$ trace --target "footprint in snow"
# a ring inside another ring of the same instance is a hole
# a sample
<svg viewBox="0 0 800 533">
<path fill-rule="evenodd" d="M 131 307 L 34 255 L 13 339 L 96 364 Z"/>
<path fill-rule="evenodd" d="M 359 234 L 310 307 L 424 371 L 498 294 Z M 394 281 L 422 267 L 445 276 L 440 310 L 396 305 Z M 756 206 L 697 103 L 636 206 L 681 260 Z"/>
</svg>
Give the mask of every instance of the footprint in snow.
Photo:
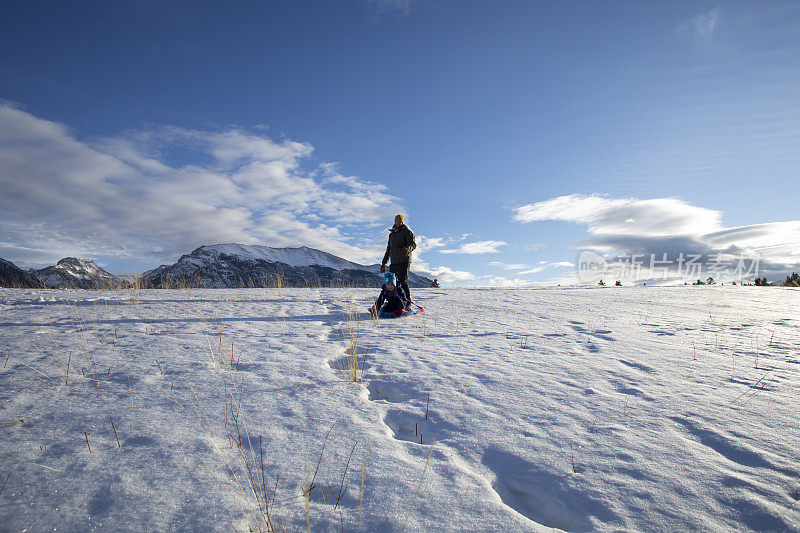
<svg viewBox="0 0 800 533">
<path fill-rule="evenodd" d="M 368 382 L 367 388 L 369 392 L 369 400 L 374 401 L 385 401 L 391 403 L 399 403 L 421 397 L 419 392 L 411 385 L 405 382 L 395 382 L 376 380 Z M 421 395 L 423 399 L 425 395 Z"/>
<path fill-rule="evenodd" d="M 426 416 L 425 406 L 421 408 L 414 408 L 413 410 L 389 409 L 383 419 L 385 425 L 392 431 L 394 438 L 418 444 L 430 444 L 433 440 L 442 441 L 453 429 L 452 425 L 441 421 L 435 411 L 429 409 Z"/>
<path fill-rule="evenodd" d="M 574 485 L 567 473 L 560 474 L 544 470 L 532 463 L 516 455 L 497 448 L 489 448 L 483 456 L 482 463 L 490 469 L 495 476 L 491 486 L 503 503 L 530 520 L 544 527 L 561 529 L 567 531 L 586 531 L 595 529 L 592 518 L 596 518 L 600 523 L 607 524 L 617 522 L 619 518 L 601 501 L 592 499 Z"/>
</svg>

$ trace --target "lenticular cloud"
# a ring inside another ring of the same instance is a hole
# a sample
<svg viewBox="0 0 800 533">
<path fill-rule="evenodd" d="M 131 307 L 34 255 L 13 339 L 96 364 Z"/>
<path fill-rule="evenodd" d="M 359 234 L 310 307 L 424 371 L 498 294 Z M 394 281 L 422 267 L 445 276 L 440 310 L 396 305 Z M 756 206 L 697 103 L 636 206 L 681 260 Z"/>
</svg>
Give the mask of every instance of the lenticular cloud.
<svg viewBox="0 0 800 533">
<path fill-rule="evenodd" d="M 514 220 L 525 223 L 540 221 L 566 221 L 586 225 L 589 237 L 578 244 L 582 247 L 606 254 L 612 262 L 620 262 L 624 256 L 629 263 L 636 256 L 646 262 L 651 258 L 670 258 L 675 261 L 686 256 L 699 256 L 704 268 L 715 262 L 727 264 L 736 263 L 745 257 L 749 262 L 758 259 L 763 274 L 777 274 L 800 265 L 800 221 L 775 222 L 728 228 L 723 226 L 721 212 L 691 205 L 679 199 L 665 198 L 644 200 L 632 198 L 618 199 L 575 194 L 526 205 L 515 209 Z M 670 275 L 677 274 L 670 269 Z"/>
</svg>

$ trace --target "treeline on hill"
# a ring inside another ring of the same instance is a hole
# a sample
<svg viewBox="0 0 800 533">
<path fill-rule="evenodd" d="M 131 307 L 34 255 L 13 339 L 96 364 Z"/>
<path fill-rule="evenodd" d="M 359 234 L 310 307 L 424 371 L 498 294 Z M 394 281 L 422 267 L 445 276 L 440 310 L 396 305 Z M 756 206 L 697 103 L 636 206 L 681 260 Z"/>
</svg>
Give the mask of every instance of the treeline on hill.
<svg viewBox="0 0 800 533">
<path fill-rule="evenodd" d="M 787 287 L 800 287 L 800 276 L 798 273 L 794 272 L 783 281 L 780 286 Z M 769 282 L 765 276 L 761 278 L 755 278 L 753 285 L 758 286 L 771 286 L 775 284 Z"/>
<path fill-rule="evenodd" d="M 787 276 L 785 281 L 783 282 L 783 286 L 788 287 L 800 287 L 800 276 L 795 271 L 791 276 Z"/>
<path fill-rule="evenodd" d="M 145 289 L 192 289 L 213 288 L 355 288 L 370 286 L 374 286 L 374 282 L 371 278 L 368 282 L 359 277 L 350 278 L 345 275 L 330 279 L 316 278 L 308 279 L 282 276 L 278 273 L 271 273 L 258 276 L 251 276 L 245 277 L 239 276 L 227 278 L 224 287 L 221 287 L 200 275 L 173 277 L 144 278 L 138 277 L 132 288 Z"/>
<path fill-rule="evenodd" d="M 796 272 L 791 275 L 786 277 L 785 281 L 781 283 L 781 286 L 786 287 L 800 287 L 800 276 Z M 760 278 L 756 277 L 753 283 L 748 283 L 742 282 L 741 285 L 768 286 L 773 286 L 774 284 L 768 281 L 766 277 L 762 277 Z M 711 277 L 705 282 L 698 280 L 692 284 L 696 285 L 713 284 L 715 283 Z M 731 284 L 736 285 L 735 281 Z"/>
<path fill-rule="evenodd" d="M 97 281 L 83 286 L 57 287 L 49 287 L 33 276 L 11 276 L 0 279 L 0 288 L 26 289 L 24 288 L 41 289 L 56 288 L 112 290 L 123 289 L 134 289 L 138 290 L 153 289 L 196 289 L 211 288 L 208 283 L 196 276 L 175 278 L 147 279 L 140 276 L 117 280 L 112 283 Z M 259 278 L 249 277 L 245 279 L 238 277 L 223 288 L 357 288 L 374 286 L 374 283 L 367 284 L 362 279 L 349 279 L 343 276 L 337 279 L 285 280 L 279 275 L 265 275 Z"/>
</svg>

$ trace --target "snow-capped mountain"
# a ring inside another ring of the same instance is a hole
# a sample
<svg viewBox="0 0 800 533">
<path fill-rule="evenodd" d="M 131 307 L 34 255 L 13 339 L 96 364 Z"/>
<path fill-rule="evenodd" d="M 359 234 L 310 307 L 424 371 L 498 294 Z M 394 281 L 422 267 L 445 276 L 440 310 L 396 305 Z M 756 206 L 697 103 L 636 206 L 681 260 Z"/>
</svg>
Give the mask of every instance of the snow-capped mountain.
<svg viewBox="0 0 800 533">
<path fill-rule="evenodd" d="M 383 279 L 376 266 L 361 265 L 322 251 L 307 247 L 291 248 L 275 248 L 263 246 L 234 244 L 219 244 L 199 247 L 190 254 L 182 256 L 174 265 L 164 265 L 143 274 L 144 285 L 158 288 L 183 285 L 213 288 L 284 285 L 294 287 L 323 286 L 379 286 Z M 419 287 L 430 287 L 431 279 L 412 273 L 409 277 L 409 285 Z"/>
<path fill-rule="evenodd" d="M 289 248 L 276 248 L 264 246 L 235 244 L 217 244 L 198 248 L 188 255 L 184 255 L 181 259 L 186 258 L 186 262 L 199 265 L 205 263 L 235 258 L 240 261 L 263 261 L 273 263 L 282 263 L 292 267 L 298 267 L 316 265 L 339 270 L 364 268 L 358 264 L 319 250 L 307 247 Z"/>
<path fill-rule="evenodd" d="M 33 275 L 47 288 L 116 288 L 122 286 L 122 280 L 95 264 L 92 259 L 68 257 L 61 260 L 54 266 L 32 271 Z"/>
</svg>

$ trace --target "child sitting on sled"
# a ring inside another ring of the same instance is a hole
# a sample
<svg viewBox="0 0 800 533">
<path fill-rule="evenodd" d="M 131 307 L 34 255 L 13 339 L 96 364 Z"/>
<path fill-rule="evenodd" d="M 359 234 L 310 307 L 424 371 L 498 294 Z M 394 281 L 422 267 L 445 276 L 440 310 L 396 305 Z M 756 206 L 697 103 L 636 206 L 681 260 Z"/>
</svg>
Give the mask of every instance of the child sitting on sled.
<svg viewBox="0 0 800 533">
<path fill-rule="evenodd" d="M 380 316 L 386 318 L 400 316 L 407 311 L 410 302 L 402 288 L 396 285 L 396 277 L 394 273 L 388 272 L 384 274 L 385 282 L 381 289 L 381 293 L 375 303 L 369 310 L 371 314 Z"/>
</svg>

